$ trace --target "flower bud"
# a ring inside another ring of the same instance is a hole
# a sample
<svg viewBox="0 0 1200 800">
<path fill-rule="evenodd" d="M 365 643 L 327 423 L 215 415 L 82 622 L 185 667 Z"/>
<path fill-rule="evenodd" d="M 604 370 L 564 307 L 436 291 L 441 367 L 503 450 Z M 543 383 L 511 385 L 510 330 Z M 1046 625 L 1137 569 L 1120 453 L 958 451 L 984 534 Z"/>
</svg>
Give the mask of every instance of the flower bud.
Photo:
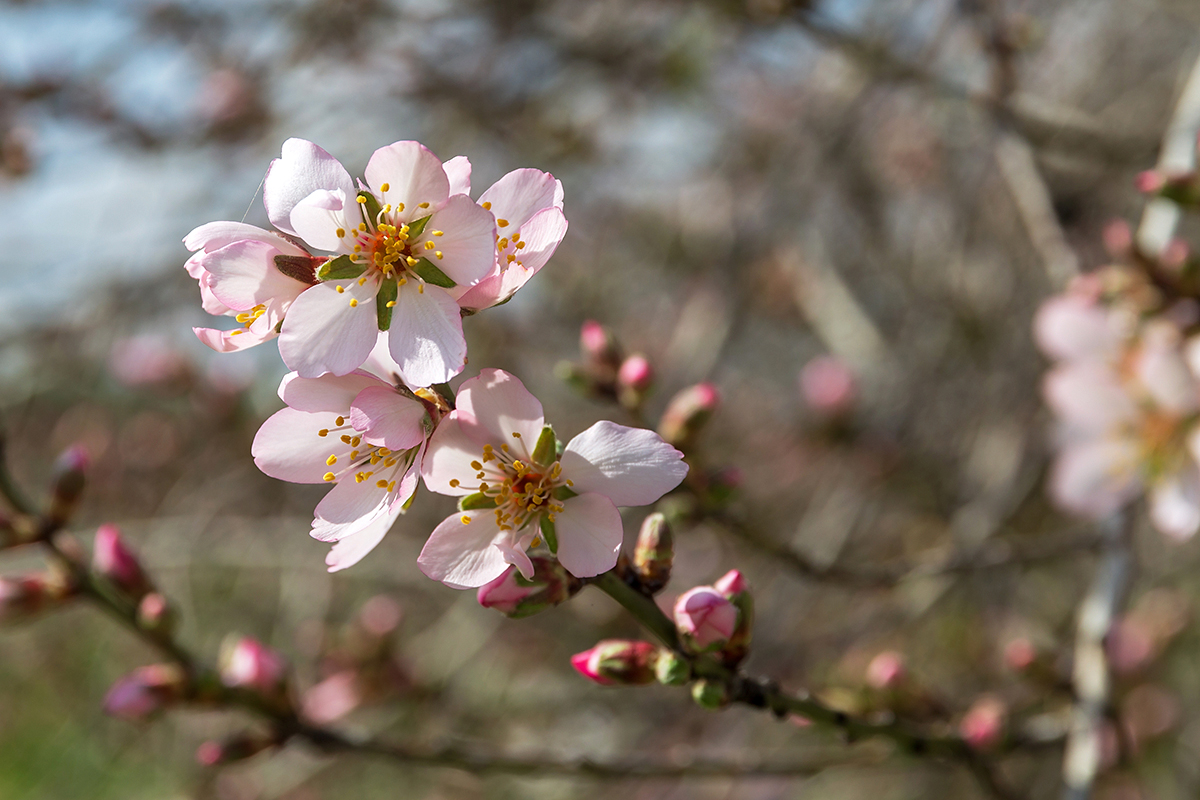
<svg viewBox="0 0 1200 800">
<path fill-rule="evenodd" d="M 717 649 L 728 641 L 738 626 L 739 611 L 726 596 L 712 586 L 700 586 L 692 589 L 679 596 L 674 607 L 674 619 L 686 645 L 695 652 L 703 652 Z"/>
<path fill-rule="evenodd" d="M 720 394 L 712 383 L 701 383 L 682 390 L 672 398 L 659 424 L 658 433 L 668 443 L 683 449 L 692 442 L 702 429 L 720 403 Z"/>
<path fill-rule="evenodd" d="M 652 593 L 660 591 L 669 581 L 673 560 L 673 534 L 664 514 L 656 512 L 646 517 L 640 529 L 634 552 L 633 568 L 643 587 Z"/>
<path fill-rule="evenodd" d="M 714 588 L 728 598 L 739 612 L 737 627 L 727 643 L 721 649 L 723 658 L 728 665 L 734 666 L 742 661 L 748 653 L 752 639 L 754 615 L 753 602 L 746 580 L 740 571 L 735 569 L 729 571 L 714 584 Z"/>
<path fill-rule="evenodd" d="M 612 333 L 601 324 L 593 320 L 586 320 L 581 327 L 580 338 L 580 349 L 584 359 L 584 364 L 590 371 L 594 370 L 614 376 L 621 363 L 619 348 Z"/>
<path fill-rule="evenodd" d="M 655 681 L 655 664 L 659 655 L 659 648 L 649 642 L 622 640 L 603 640 L 589 650 L 573 655 L 570 663 L 583 676 L 601 685 L 641 685 Z"/>
<path fill-rule="evenodd" d="M 827 418 L 842 417 L 851 411 L 857 399 L 857 387 L 853 373 L 841 360 L 831 356 L 820 356 L 808 362 L 800 372 L 799 385 L 802 396 L 810 409 Z"/>
<path fill-rule="evenodd" d="M 252 638 L 230 635 L 223 644 L 219 658 L 219 670 L 222 682 L 228 687 L 250 689 L 265 695 L 278 695 L 284 688 L 286 677 L 286 665 L 281 655 Z"/>
<path fill-rule="evenodd" d="M 896 651 L 889 650 L 877 654 L 867 666 L 865 677 L 867 685 L 877 690 L 893 689 L 898 687 L 906 677 L 905 659 L 902 654 Z"/>
<path fill-rule="evenodd" d="M 739 570 L 734 569 L 729 571 L 714 583 L 713 587 L 727 598 L 733 599 L 738 595 L 747 592 L 747 584 L 744 577 Z"/>
<path fill-rule="evenodd" d="M 129 548 L 115 525 L 107 524 L 99 528 L 95 536 L 92 565 L 93 572 L 106 579 L 123 592 L 137 599 L 141 598 L 152 590 L 152 585 L 136 557 Z"/>
<path fill-rule="evenodd" d="M 50 502 L 46 515 L 48 522 L 56 528 L 69 520 L 76 508 L 83 491 L 85 480 L 84 472 L 88 466 L 89 460 L 87 451 L 79 444 L 69 448 L 61 454 L 55 464 Z"/>
<path fill-rule="evenodd" d="M 1035 663 L 1038 657 L 1038 650 L 1029 638 L 1019 637 L 1008 642 L 1004 647 L 1003 658 L 1005 665 L 1014 672 L 1023 672 L 1031 668 Z"/>
<path fill-rule="evenodd" d="M 182 699 L 186 688 L 186 676 L 178 666 L 167 664 L 157 664 L 138 668 L 128 675 L 118 680 L 110 689 L 104 701 L 104 710 L 108 715 L 129 720 L 143 720 Z"/>
<path fill-rule="evenodd" d="M 655 665 L 655 674 L 658 681 L 664 685 L 679 686 L 686 684 L 691 678 L 691 666 L 688 661 L 673 651 L 663 650 L 659 655 Z"/>
<path fill-rule="evenodd" d="M 163 595 L 156 592 L 151 592 L 143 597 L 139 603 L 137 610 L 137 623 L 144 630 L 155 634 L 168 635 L 175 629 L 176 616 L 168 601 Z"/>
<path fill-rule="evenodd" d="M 477 600 L 482 607 L 494 609 L 514 619 L 530 616 L 555 606 L 567 600 L 580 590 L 582 584 L 554 559 L 542 557 L 531 557 L 535 572 L 530 579 L 524 578 L 515 567 L 510 567 L 501 575 L 478 589 Z"/>
<path fill-rule="evenodd" d="M 705 679 L 700 679 L 692 685 L 692 698 L 700 707 L 711 710 L 716 710 L 730 704 L 730 696 L 728 687 L 722 682 Z"/>
<path fill-rule="evenodd" d="M 78 591 L 65 574 L 55 572 L 35 573 L 7 578 L 0 578 L 0 624 L 4 624 L 25 621 L 73 596 Z"/>
<path fill-rule="evenodd" d="M 628 408 L 640 408 L 653 383 L 654 373 L 650 363 L 642 354 L 634 354 L 623 361 L 617 374 L 616 385 L 618 399 L 622 405 Z"/>
<path fill-rule="evenodd" d="M 1003 701 L 993 695 L 985 695 L 977 699 L 960 722 L 959 733 L 962 738 L 971 748 L 981 751 L 990 749 L 999 743 L 1003 735 L 1007 714 L 1007 706 Z"/>
</svg>

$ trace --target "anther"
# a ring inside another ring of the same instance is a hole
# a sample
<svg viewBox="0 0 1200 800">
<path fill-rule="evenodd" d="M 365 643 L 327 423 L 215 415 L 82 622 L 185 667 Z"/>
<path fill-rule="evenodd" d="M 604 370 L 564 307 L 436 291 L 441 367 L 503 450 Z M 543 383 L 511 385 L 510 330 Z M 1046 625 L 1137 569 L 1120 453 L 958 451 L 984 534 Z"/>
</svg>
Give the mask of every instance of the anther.
<svg viewBox="0 0 1200 800">
<path fill-rule="evenodd" d="M 490 201 L 486 201 L 481 204 L 484 209 L 486 210 L 490 210 L 492 206 L 492 205 Z"/>
<path fill-rule="evenodd" d="M 343 286 L 340 285 L 336 286 L 336 290 L 339 294 L 344 293 L 345 289 Z"/>
<path fill-rule="evenodd" d="M 503 228 L 509 226 L 509 221 L 505 219 L 498 219 L 496 220 L 498 227 Z"/>
<path fill-rule="evenodd" d="M 383 193 L 389 191 L 390 187 L 389 183 L 385 183 L 381 184 L 380 189 Z"/>
<path fill-rule="evenodd" d="M 352 298 L 350 301 L 350 307 L 355 308 L 353 307 L 357 307 L 358 303 L 357 299 Z"/>
<path fill-rule="evenodd" d="M 468 525 L 471 521 L 471 517 L 465 514 L 460 517 L 460 521 L 461 521 L 463 525 Z"/>
<path fill-rule="evenodd" d="M 329 429 L 320 429 L 318 432 L 318 436 L 322 437 L 326 437 L 329 433 Z"/>
<path fill-rule="evenodd" d="M 343 228 L 338 228 L 336 232 L 337 237 L 342 239 L 345 235 L 345 229 Z"/>
<path fill-rule="evenodd" d="M 326 462 L 327 465 L 331 466 L 337 463 L 337 455 L 331 454 L 328 458 Z"/>
<path fill-rule="evenodd" d="M 423 202 L 418 204 L 420 208 L 424 209 L 428 208 L 430 204 L 427 202 Z"/>
<path fill-rule="evenodd" d="M 323 480 L 327 482 L 331 482 L 335 480 L 336 476 L 332 472 L 328 472 L 323 476 Z"/>
<path fill-rule="evenodd" d="M 388 483 L 385 479 L 380 479 L 376 481 L 376 486 L 379 488 L 387 488 Z"/>
</svg>

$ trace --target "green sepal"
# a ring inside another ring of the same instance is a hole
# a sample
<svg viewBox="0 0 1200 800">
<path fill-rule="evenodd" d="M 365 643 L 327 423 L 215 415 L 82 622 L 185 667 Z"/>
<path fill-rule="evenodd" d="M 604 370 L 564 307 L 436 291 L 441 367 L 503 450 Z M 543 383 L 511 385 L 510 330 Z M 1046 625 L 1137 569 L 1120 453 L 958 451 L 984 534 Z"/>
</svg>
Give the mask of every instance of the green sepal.
<svg viewBox="0 0 1200 800">
<path fill-rule="evenodd" d="M 321 280 L 349 279 L 361 276 L 366 271 L 366 264 L 358 263 L 352 260 L 351 256 L 343 254 L 324 263 L 317 271 L 316 275 Z"/>
<path fill-rule="evenodd" d="M 559 486 L 554 491 L 554 497 L 558 500 L 566 500 L 578 496 L 579 493 L 568 487 L 564 486 Z"/>
<path fill-rule="evenodd" d="M 481 492 L 477 492 L 460 498 L 458 504 L 460 511 L 483 510 L 494 510 L 496 506 L 495 498 L 487 495 Z"/>
<path fill-rule="evenodd" d="M 456 398 L 455 393 L 448 383 L 436 384 L 429 388 L 441 396 L 451 410 L 455 409 Z"/>
<path fill-rule="evenodd" d="M 378 327 L 379 331 L 387 331 L 391 324 L 394 308 L 394 302 L 398 295 L 398 286 L 396 281 L 386 278 L 382 283 L 376 298 Z M 387 303 L 392 303 L 391 307 Z"/>
<path fill-rule="evenodd" d="M 407 222 L 408 232 L 407 234 L 410 239 L 414 238 L 422 234 L 431 216 L 430 214 L 426 216 L 408 223 Z"/>
<path fill-rule="evenodd" d="M 314 272 L 314 259 L 308 256 L 299 256 L 283 254 L 274 256 L 274 263 L 277 270 L 285 276 L 304 283 L 311 284 L 315 281 Z"/>
<path fill-rule="evenodd" d="M 558 544 L 555 527 L 555 523 L 548 518 L 547 514 L 540 517 L 539 525 L 541 533 L 551 553 L 557 554 Z"/>
<path fill-rule="evenodd" d="M 551 425 L 544 425 L 531 455 L 532 461 L 539 466 L 548 467 L 555 461 L 557 441 Z"/>
<path fill-rule="evenodd" d="M 379 222 L 381 211 L 382 210 L 378 200 L 372 193 L 365 191 L 360 191 L 357 195 L 358 198 L 362 198 L 364 202 L 358 204 L 363 207 L 364 216 L 373 223 Z"/>
<path fill-rule="evenodd" d="M 416 497 L 417 493 L 415 491 L 402 505 L 402 513 L 407 511 L 414 501 Z"/>
<path fill-rule="evenodd" d="M 410 267 L 417 275 L 427 283 L 444 288 L 452 288 L 457 284 L 452 280 L 435 265 L 426 258 L 421 258 L 415 266 Z"/>
</svg>

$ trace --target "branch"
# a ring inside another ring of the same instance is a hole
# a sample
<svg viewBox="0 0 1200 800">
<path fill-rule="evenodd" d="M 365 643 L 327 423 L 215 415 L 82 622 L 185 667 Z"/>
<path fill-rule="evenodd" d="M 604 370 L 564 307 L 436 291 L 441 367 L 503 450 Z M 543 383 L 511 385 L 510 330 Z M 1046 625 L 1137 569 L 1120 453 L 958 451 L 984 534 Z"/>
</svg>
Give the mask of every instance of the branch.
<svg viewBox="0 0 1200 800">
<path fill-rule="evenodd" d="M 1200 57 L 1192 68 L 1176 105 L 1163 140 L 1161 152 L 1157 165 L 1159 171 L 1169 174 L 1188 173 L 1196 168 L 1197 137 L 1200 132 Z M 1160 257 L 1170 242 L 1180 218 L 1180 210 L 1177 204 L 1167 199 L 1157 198 L 1150 201 L 1145 208 L 1136 236 L 1137 247 L 1146 255 L 1155 258 Z"/>
</svg>

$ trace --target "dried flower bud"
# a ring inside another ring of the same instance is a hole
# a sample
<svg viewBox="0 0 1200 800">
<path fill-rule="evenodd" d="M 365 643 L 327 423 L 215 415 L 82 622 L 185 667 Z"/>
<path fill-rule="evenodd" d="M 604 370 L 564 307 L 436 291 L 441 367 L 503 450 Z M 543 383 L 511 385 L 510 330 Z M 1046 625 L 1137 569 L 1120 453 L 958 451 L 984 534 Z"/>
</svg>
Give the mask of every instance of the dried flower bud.
<svg viewBox="0 0 1200 800">
<path fill-rule="evenodd" d="M 231 635 L 223 643 L 219 659 L 219 670 L 222 682 L 229 687 L 250 689 L 269 696 L 277 696 L 283 691 L 286 679 L 286 665 L 282 655 L 252 638 Z"/>
<path fill-rule="evenodd" d="M 689 662 L 675 652 L 664 650 L 659 655 L 655 665 L 655 674 L 658 681 L 664 685 L 677 686 L 686 684 L 691 678 L 691 667 Z"/>
<path fill-rule="evenodd" d="M 142 568 L 137 558 L 129 548 L 115 525 L 107 524 L 99 528 L 95 536 L 92 565 L 93 572 L 106 579 L 123 592 L 138 600 L 154 589 L 152 584 Z"/>
<path fill-rule="evenodd" d="M 905 657 L 897 651 L 889 650 L 877 654 L 867 666 L 865 677 L 867 685 L 878 690 L 893 689 L 899 686 L 906 677 Z"/>
<path fill-rule="evenodd" d="M 726 596 L 711 586 L 700 586 L 692 589 L 679 596 L 674 607 L 674 619 L 687 647 L 694 652 L 704 652 L 718 649 L 730 639 L 737 627 L 739 612 Z"/>
<path fill-rule="evenodd" d="M 138 668 L 128 675 L 118 680 L 110 689 L 104 701 L 104 710 L 109 715 L 130 720 L 143 720 L 182 699 L 186 689 L 186 676 L 177 665 L 157 664 Z"/>
<path fill-rule="evenodd" d="M 982 751 L 990 749 L 1000 742 L 1003 735 L 1007 716 L 1007 706 L 1003 701 L 993 695 L 985 695 L 977 699 L 960 722 L 959 733 L 963 740 L 973 749 Z"/>
<path fill-rule="evenodd" d="M 80 445 L 74 445 L 62 453 L 55 464 L 50 503 L 46 515 L 48 523 L 56 527 L 69 520 L 76 508 L 83 491 L 85 480 L 84 473 L 89 463 L 88 452 Z"/>
<path fill-rule="evenodd" d="M 686 449 L 702 429 L 720 403 L 720 394 L 712 383 L 701 383 L 682 390 L 671 399 L 659 425 L 658 432 L 665 441 L 681 449 Z"/>
<path fill-rule="evenodd" d="M 513 567 L 478 590 L 477 599 L 481 606 L 494 609 L 514 619 L 533 615 L 564 602 L 578 592 L 582 585 L 578 579 L 568 573 L 555 559 L 542 557 L 531 557 L 535 572 L 530 579 L 526 579 Z"/>
<path fill-rule="evenodd" d="M 656 512 L 646 517 L 640 529 L 634 552 L 633 567 L 643 587 L 652 593 L 660 591 L 669 582 L 673 560 L 673 534 L 664 514 Z"/>
<path fill-rule="evenodd" d="M 601 685 L 642 685 L 655 681 L 655 664 L 659 655 L 659 648 L 649 642 L 621 640 L 604 640 L 588 650 L 572 656 L 571 661 L 573 667 L 586 678 Z"/>
<path fill-rule="evenodd" d="M 700 707 L 711 710 L 717 710 L 731 703 L 729 690 L 725 683 L 707 679 L 700 679 L 692 685 L 692 698 Z"/>
</svg>

